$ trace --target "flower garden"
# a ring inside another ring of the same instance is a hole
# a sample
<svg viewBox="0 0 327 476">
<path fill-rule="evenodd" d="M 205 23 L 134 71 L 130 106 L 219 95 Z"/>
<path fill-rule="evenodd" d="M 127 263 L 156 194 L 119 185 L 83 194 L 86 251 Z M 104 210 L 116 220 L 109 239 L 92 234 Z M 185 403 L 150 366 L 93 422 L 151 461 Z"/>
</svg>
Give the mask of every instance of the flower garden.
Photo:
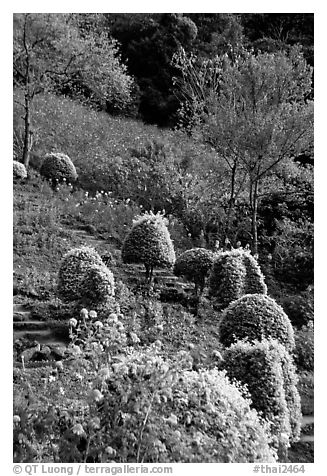
<svg viewBox="0 0 327 476">
<path fill-rule="evenodd" d="M 14 163 L 14 273 L 14 305 L 21 306 L 14 323 L 14 404 L 13 429 L 15 462 L 168 463 L 302 462 L 298 455 L 304 452 L 307 463 L 312 457 L 312 443 L 301 440 L 302 412 L 311 415 L 313 411 L 313 319 L 306 313 L 300 326 L 270 294 L 258 262 L 249 251 L 239 246 L 232 250 L 191 247 L 184 251 L 176 247 L 171 237 L 169 220 L 161 213 L 144 213 L 134 204 L 113 198 L 105 192 L 90 195 L 70 185 L 76 173 L 73 163 L 61 153 L 45 157 L 40 173 L 30 169 L 28 179 L 20 164 Z M 38 334 L 36 323 L 43 323 L 45 331 Z"/>
</svg>

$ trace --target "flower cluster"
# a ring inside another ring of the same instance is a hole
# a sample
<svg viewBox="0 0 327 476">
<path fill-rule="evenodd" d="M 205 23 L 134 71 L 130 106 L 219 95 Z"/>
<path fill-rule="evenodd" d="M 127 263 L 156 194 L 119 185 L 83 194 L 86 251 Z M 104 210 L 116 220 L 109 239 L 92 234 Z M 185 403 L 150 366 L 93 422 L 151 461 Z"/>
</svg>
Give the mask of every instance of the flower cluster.
<svg viewBox="0 0 327 476">
<path fill-rule="evenodd" d="M 13 162 L 13 178 L 16 179 L 25 179 L 27 176 L 27 172 L 25 167 L 24 164 L 15 160 Z"/>
</svg>

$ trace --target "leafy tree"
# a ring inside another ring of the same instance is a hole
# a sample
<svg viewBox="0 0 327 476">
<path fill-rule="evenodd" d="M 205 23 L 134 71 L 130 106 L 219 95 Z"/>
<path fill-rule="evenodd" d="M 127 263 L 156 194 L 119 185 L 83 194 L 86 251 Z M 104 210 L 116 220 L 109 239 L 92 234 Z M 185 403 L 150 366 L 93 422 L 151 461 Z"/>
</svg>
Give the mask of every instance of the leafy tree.
<svg viewBox="0 0 327 476">
<path fill-rule="evenodd" d="M 226 53 L 230 47 L 236 48 L 243 43 L 243 28 L 240 19 L 240 15 L 228 13 L 192 13 L 187 15 L 196 25 L 198 32 L 197 36 L 192 45 L 192 50 L 197 56 L 210 57 Z"/>
<path fill-rule="evenodd" d="M 122 58 L 127 62 L 129 72 L 136 78 L 141 92 L 139 112 L 145 121 L 164 125 L 171 123 L 171 119 L 178 109 L 178 103 L 172 91 L 172 76 L 177 72 L 170 62 L 180 46 L 188 49 L 197 35 L 197 27 L 186 15 L 169 13 L 159 14 L 105 14 L 112 36 L 118 40 L 121 45 Z"/>
<path fill-rule="evenodd" d="M 167 226 L 167 220 L 160 214 L 146 213 L 138 217 L 133 221 L 133 225 L 123 244 L 122 251 L 122 258 L 124 263 L 143 263 L 146 270 L 146 283 L 151 284 L 154 266 L 163 267 L 172 267 L 175 261 L 175 254 L 174 249 Z"/>
<path fill-rule="evenodd" d="M 313 65 L 314 22 L 314 17 L 313 13 L 264 13 L 248 14 L 239 15 L 240 22 L 243 28 L 245 39 L 251 46 L 262 51 L 273 52 L 279 50 L 285 49 L 291 45 L 299 44 L 303 46 L 304 55 L 310 65 Z"/>
<path fill-rule="evenodd" d="M 257 227 L 258 205 L 261 187 L 267 178 L 273 177 L 278 165 L 292 156 L 296 156 L 311 147 L 313 138 L 313 103 L 307 99 L 311 92 L 312 68 L 308 66 L 299 48 L 293 47 L 289 53 L 279 52 L 273 54 L 244 51 L 236 55 L 225 55 L 214 60 L 206 60 L 198 64 L 196 57 L 189 57 L 182 51 L 175 58 L 175 63 L 181 70 L 184 79 L 176 79 L 176 85 L 180 94 L 187 106 L 193 122 L 192 126 L 199 131 L 203 140 L 216 149 L 218 159 L 226 162 L 230 170 L 230 192 L 226 231 L 229 229 L 231 216 L 235 201 L 240 192 L 247 188 L 247 199 L 251 212 L 252 243 L 253 253 L 258 255 L 258 234 Z"/>
<path fill-rule="evenodd" d="M 62 14 L 24 13 L 14 15 L 14 83 L 24 90 L 24 132 L 23 163 L 28 167 L 31 148 L 33 144 L 32 107 L 33 100 L 37 94 L 53 89 L 61 89 L 68 85 L 74 85 L 78 89 L 87 86 L 92 97 L 102 101 L 108 100 L 129 101 L 132 80 L 126 73 L 126 68 L 121 65 L 117 52 L 117 44 L 105 34 L 86 32 L 78 28 L 78 18 L 71 14 Z"/>
<path fill-rule="evenodd" d="M 195 286 L 195 293 L 197 296 L 203 292 L 206 278 L 214 262 L 214 255 L 212 251 L 204 248 L 193 248 L 188 250 L 187 250 L 177 258 L 174 267 L 174 274 L 177 276 L 181 275 L 186 277 L 189 280 L 194 282 Z"/>
</svg>

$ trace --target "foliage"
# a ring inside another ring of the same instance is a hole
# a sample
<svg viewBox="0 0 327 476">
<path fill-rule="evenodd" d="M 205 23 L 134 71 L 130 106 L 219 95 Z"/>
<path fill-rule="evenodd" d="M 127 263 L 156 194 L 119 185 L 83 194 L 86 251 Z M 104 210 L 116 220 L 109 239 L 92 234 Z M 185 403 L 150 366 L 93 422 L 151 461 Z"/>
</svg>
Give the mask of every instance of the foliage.
<svg viewBox="0 0 327 476">
<path fill-rule="evenodd" d="M 62 153 L 51 153 L 46 155 L 42 163 L 40 170 L 41 175 L 46 178 L 50 180 L 53 184 L 60 183 L 64 181 L 68 183 L 74 183 L 77 179 L 77 173 L 74 165 L 71 159 L 66 155 Z"/>
<path fill-rule="evenodd" d="M 209 281 L 210 294 L 215 298 L 217 302 L 223 306 L 227 306 L 231 302 L 245 294 L 253 294 L 257 293 L 266 294 L 267 290 L 262 273 L 258 264 L 253 256 L 246 250 L 239 249 L 217 253 L 213 265 Z"/>
<path fill-rule="evenodd" d="M 62 364 L 54 373 L 42 369 L 31 381 L 32 373 L 16 373 L 16 379 L 21 383 L 20 391 L 15 394 L 14 411 L 14 462 L 32 461 L 79 462 L 211 462 L 275 462 L 275 452 L 270 449 L 265 427 L 255 410 L 250 410 L 249 401 L 244 398 L 237 386 L 230 383 L 223 373 L 216 370 L 196 372 L 189 371 L 191 360 L 189 354 L 181 352 L 172 360 L 166 360 L 159 356 L 157 344 L 140 352 L 135 346 L 127 353 L 116 355 L 116 351 L 127 350 L 124 331 L 116 317 L 112 316 L 102 327 L 96 322 L 87 326 L 91 332 L 83 340 L 86 344 L 71 344 L 72 358 L 70 368 Z M 77 402 L 73 399 L 77 393 L 81 399 Z M 33 397 L 38 390 L 38 401 Z"/>
<path fill-rule="evenodd" d="M 107 291 L 111 296 L 113 292 L 113 278 L 112 274 L 108 272 L 98 253 L 93 248 L 85 247 L 71 249 L 63 258 L 60 264 L 58 275 L 58 294 L 61 299 L 65 301 L 71 301 L 83 299 L 84 295 L 88 290 L 84 285 L 89 281 L 91 277 L 96 278 L 90 291 L 91 295 L 98 295 L 103 290 Z"/>
<path fill-rule="evenodd" d="M 244 293 L 247 294 L 267 294 L 267 287 L 264 281 L 264 277 L 258 264 L 255 258 L 249 253 L 243 253 L 243 261 L 245 266 L 246 272 L 246 279 Z"/>
<path fill-rule="evenodd" d="M 20 13 L 14 15 L 14 47 L 14 83 L 23 89 L 24 99 L 21 105 L 24 109 L 23 155 L 22 160 L 27 168 L 34 141 L 34 134 L 32 106 L 35 96 L 45 91 L 51 90 L 65 92 L 74 90 L 77 98 L 81 91 L 92 100 L 102 104 L 106 102 L 115 103 L 120 108 L 131 100 L 132 79 L 126 74 L 126 68 L 120 64 L 116 43 L 105 32 L 81 31 L 78 24 L 78 16 L 72 14 Z"/>
<path fill-rule="evenodd" d="M 72 14 L 29 14 L 14 14 L 14 76 L 17 84 L 23 84 L 27 70 L 27 66 L 31 67 L 32 74 L 29 78 L 28 94 L 37 94 L 41 91 L 57 88 L 72 88 L 77 97 L 87 88 L 87 93 L 94 101 L 104 104 L 105 100 L 119 109 L 129 102 L 132 80 L 126 71 L 126 67 L 120 63 L 117 43 L 109 37 L 104 31 L 100 32 L 95 30 L 83 30 L 79 15 Z"/>
<path fill-rule="evenodd" d="M 304 326 L 308 325 L 313 322 L 314 316 L 314 297 L 312 291 L 307 290 L 297 295 L 292 295 L 284 296 L 279 299 L 280 304 L 283 308 L 288 316 L 293 326 L 300 330 Z"/>
<path fill-rule="evenodd" d="M 202 248 L 194 248 L 184 252 L 176 259 L 174 267 L 174 274 L 178 276 L 181 275 L 194 282 L 197 290 L 199 288 L 200 292 L 202 292 L 204 288 L 206 278 L 211 268 L 214 261 L 214 255 L 212 251 Z"/>
<path fill-rule="evenodd" d="M 188 15 L 196 25 L 199 33 L 193 43 L 192 51 L 197 55 L 201 57 L 213 57 L 217 55 L 221 56 L 228 51 L 231 45 L 235 51 L 243 42 L 243 32 L 240 15 L 227 13 L 192 13 Z"/>
<path fill-rule="evenodd" d="M 252 343 L 240 341 L 228 348 L 224 354 L 224 364 L 228 376 L 246 385 L 251 396 L 253 407 L 272 423 L 271 429 L 276 438 L 275 443 L 277 448 L 281 445 L 288 446 L 290 442 L 298 441 L 300 435 L 301 417 L 300 399 L 297 388 L 297 378 L 294 365 L 291 357 L 283 346 L 274 340 L 264 340 L 260 342 L 256 341 Z"/>
<path fill-rule="evenodd" d="M 301 398 L 301 406 L 303 415 L 309 415 L 313 414 L 314 408 L 314 376 L 313 372 L 304 371 L 299 373 L 299 379 L 298 388 Z"/>
<path fill-rule="evenodd" d="M 240 20 L 244 30 L 244 34 L 248 43 L 256 50 L 267 51 L 286 50 L 290 45 L 301 44 L 303 47 L 304 54 L 309 64 L 313 65 L 313 50 L 314 30 L 313 13 L 270 13 L 250 14 L 240 14 Z"/>
<path fill-rule="evenodd" d="M 218 254 L 214 262 L 209 280 L 209 286 L 210 294 L 216 298 L 223 306 L 227 306 L 232 301 L 239 298 L 242 294 L 244 287 L 244 281 L 246 277 L 246 269 L 242 257 L 242 253 L 238 250 L 234 250 L 232 251 L 222 252 Z"/>
<path fill-rule="evenodd" d="M 153 347 L 141 352 L 133 352 L 113 364 L 112 371 L 107 373 L 105 379 L 97 380 L 102 383 L 103 401 L 98 407 L 98 415 L 103 424 L 101 431 L 102 448 L 108 445 L 114 450 L 115 461 L 158 462 L 218 462 L 255 461 L 265 459 L 274 460 L 272 454 L 268 448 L 268 441 L 255 413 L 250 411 L 248 402 L 244 400 L 237 388 L 229 383 L 223 374 L 215 371 L 192 372 L 188 370 L 190 362 L 187 353 L 181 352 L 173 362 L 163 360 Z M 234 439 L 236 433 L 238 438 Z"/>
<path fill-rule="evenodd" d="M 312 321 L 309 321 L 308 325 L 304 325 L 301 329 L 295 331 L 295 341 L 294 360 L 297 367 L 300 371 L 304 371 L 313 372 L 314 368 L 314 326 Z"/>
<path fill-rule="evenodd" d="M 291 352 L 294 348 L 294 332 L 291 324 L 287 316 L 281 307 L 272 298 L 262 294 L 248 294 L 232 302 L 223 312 L 220 323 L 220 338 L 223 345 L 228 346 L 237 340 L 248 339 L 250 341 L 257 340 L 261 340 L 265 338 L 272 338 L 277 340 L 282 344 Z"/>
<path fill-rule="evenodd" d="M 138 217 L 133 221 L 133 225 L 123 244 L 122 253 L 122 258 L 125 263 L 143 263 L 147 270 L 151 269 L 149 277 L 151 281 L 152 271 L 154 266 L 160 267 L 171 267 L 175 261 L 175 254 L 173 244 L 170 238 L 169 232 L 167 228 L 167 220 L 160 214 L 147 213 Z"/>
<path fill-rule="evenodd" d="M 172 57 L 180 45 L 186 48 L 190 45 L 196 36 L 197 32 L 195 24 L 186 16 L 182 14 L 165 13 L 159 14 L 105 14 L 112 36 L 118 40 L 121 45 L 122 58 L 127 62 L 129 71 L 136 79 L 141 92 L 139 111 L 143 120 L 147 122 L 154 122 L 160 125 L 168 125 L 172 123 L 173 114 L 177 111 L 178 104 L 172 92 L 172 77 L 174 69 L 171 63 Z"/>
<path fill-rule="evenodd" d="M 313 284 L 314 278 L 314 260 L 313 258 L 314 244 L 313 222 L 301 219 L 295 222 L 288 219 L 277 221 L 277 229 L 273 237 L 275 244 L 272 263 L 274 267 L 274 274 L 278 280 L 292 286 L 294 290 L 303 291 L 309 286 Z"/>
<path fill-rule="evenodd" d="M 25 167 L 24 164 L 21 163 L 15 160 L 13 162 L 13 178 L 16 179 L 23 179 L 27 178 L 27 172 Z"/>
<path fill-rule="evenodd" d="M 181 76 L 175 80 L 177 91 L 184 105 L 181 111 L 184 122 L 189 120 L 189 128 L 215 149 L 219 158 L 225 161 L 229 169 L 229 209 L 226 226 L 228 236 L 232 211 L 239 194 L 247 189 L 248 204 L 251 211 L 252 241 L 254 255 L 258 253 L 257 219 L 260 190 L 265 179 L 275 175 L 277 166 L 290 156 L 299 154 L 310 149 L 313 142 L 313 103 L 308 101 L 312 88 L 312 68 L 308 66 L 299 47 L 292 47 L 288 53 L 278 52 L 272 54 L 242 50 L 230 52 L 221 57 L 199 61 L 195 56 L 189 56 L 182 50 L 175 57 L 175 66 L 180 69 Z"/>
<path fill-rule="evenodd" d="M 83 300 L 85 299 L 89 300 L 93 303 L 97 303 L 103 301 L 108 297 L 114 295 L 115 286 L 114 277 L 111 271 L 103 264 L 92 264 L 88 270 L 87 270 L 85 278 L 83 282 L 84 293 Z"/>
</svg>

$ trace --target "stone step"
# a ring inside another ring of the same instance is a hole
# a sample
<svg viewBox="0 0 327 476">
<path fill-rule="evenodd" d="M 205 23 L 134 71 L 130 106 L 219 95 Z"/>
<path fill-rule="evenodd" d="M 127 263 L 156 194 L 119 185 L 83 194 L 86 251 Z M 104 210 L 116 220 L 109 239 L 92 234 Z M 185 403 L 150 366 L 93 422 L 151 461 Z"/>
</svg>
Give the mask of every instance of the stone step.
<svg viewBox="0 0 327 476">
<path fill-rule="evenodd" d="M 25 311 L 23 312 L 14 312 L 13 317 L 14 322 L 25 322 L 29 320 L 31 316 L 31 312 L 29 311 Z"/>
<path fill-rule="evenodd" d="M 314 435 L 301 435 L 300 437 L 300 441 L 303 442 L 310 442 L 314 443 Z"/>
<path fill-rule="evenodd" d="M 18 304 L 14 303 L 13 306 L 13 311 L 18 313 L 23 312 L 27 312 L 28 310 L 26 306 L 27 305 L 22 304 Z"/>
<path fill-rule="evenodd" d="M 59 335 L 50 329 L 42 329 L 40 330 L 18 330 L 14 331 L 13 336 L 14 340 L 21 339 L 27 339 L 31 341 L 36 341 L 42 344 L 60 345 L 64 344 L 66 345 L 69 341 L 69 337 L 65 338 L 61 335 Z"/>
<path fill-rule="evenodd" d="M 18 322 L 14 322 L 14 330 L 20 330 L 24 329 L 29 330 L 44 329 L 48 329 L 54 326 L 49 327 L 49 323 L 45 321 L 35 320 L 27 320 L 29 321 Z"/>
<path fill-rule="evenodd" d="M 307 425 L 315 423 L 314 422 L 314 415 L 302 415 L 302 417 L 301 426 L 303 427 Z"/>
</svg>

